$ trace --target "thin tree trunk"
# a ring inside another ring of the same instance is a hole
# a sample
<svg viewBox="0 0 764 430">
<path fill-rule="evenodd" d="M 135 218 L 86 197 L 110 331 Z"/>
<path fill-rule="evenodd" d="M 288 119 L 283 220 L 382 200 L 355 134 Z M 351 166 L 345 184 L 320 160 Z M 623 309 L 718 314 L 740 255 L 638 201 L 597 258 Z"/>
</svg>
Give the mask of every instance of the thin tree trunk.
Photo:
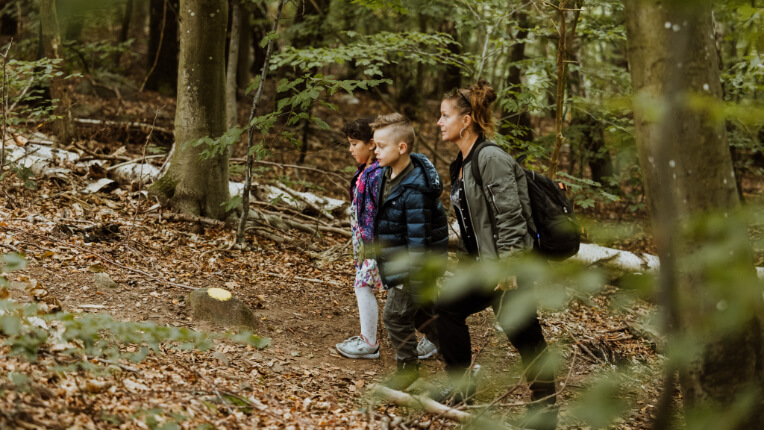
<svg viewBox="0 0 764 430">
<path fill-rule="evenodd" d="M 580 10 L 583 0 L 574 1 L 575 7 L 574 17 L 570 34 L 568 34 L 566 20 L 566 15 L 568 4 L 568 0 L 561 0 L 557 6 L 560 16 L 558 35 L 557 70 L 556 104 L 555 115 L 555 145 L 553 153 L 550 160 L 550 165 L 546 175 L 552 178 L 556 175 L 559 163 L 559 155 L 565 139 L 562 133 L 563 123 L 563 109 L 565 97 L 565 85 L 567 70 L 568 47 L 572 42 L 574 36 Z"/>
<path fill-rule="evenodd" d="M 251 74 L 250 68 L 252 61 L 252 49 L 251 45 L 252 31 L 252 27 L 250 23 L 251 11 L 244 5 L 240 5 L 239 47 L 239 58 L 237 62 L 237 89 L 245 89 L 249 83 Z"/>
<path fill-rule="evenodd" d="M 157 91 L 164 95 L 171 96 L 176 94 L 178 78 L 178 48 L 179 4 L 177 0 L 151 0 L 149 32 L 149 43 L 147 67 L 147 75 L 142 86 L 149 90 Z"/>
<path fill-rule="evenodd" d="M 248 122 L 248 131 L 247 160 L 245 172 L 245 181 L 242 193 L 242 213 L 237 231 L 236 245 L 240 247 L 244 246 L 245 242 L 245 229 L 249 211 L 249 198 L 251 187 L 251 180 L 253 163 L 253 158 L 252 149 L 254 137 L 254 128 L 251 121 L 257 116 L 257 105 L 262 95 L 264 84 L 267 74 L 267 70 L 273 46 L 274 39 L 272 37 L 268 42 L 258 88 L 254 98 Z M 279 21 L 284 4 L 286 0 L 279 0 L 276 13 L 272 27 L 271 34 L 275 34 L 278 28 Z"/>
<path fill-rule="evenodd" d="M 57 118 L 54 123 L 58 140 L 57 144 L 63 146 L 69 145 L 75 139 L 75 129 L 70 109 L 71 105 L 67 87 L 63 77 L 53 77 L 50 81 L 50 89 L 51 97 L 58 100 L 54 113 Z M 45 56 L 50 59 L 62 59 L 61 53 L 62 47 L 58 20 L 56 10 L 55 0 L 40 0 L 41 37 Z M 60 63 L 56 68 L 61 68 Z"/>
<path fill-rule="evenodd" d="M 237 114 L 237 74 L 239 55 L 239 45 L 240 39 L 239 35 L 240 29 L 240 6 L 237 0 L 231 1 L 231 28 L 229 34 L 229 44 L 228 61 L 226 75 L 226 108 L 227 126 L 229 129 L 237 125 L 238 121 Z"/>
<path fill-rule="evenodd" d="M 124 44 L 128 39 L 128 37 L 131 19 L 133 11 L 133 6 L 134 0 L 127 0 L 125 7 L 125 11 L 123 17 L 121 25 L 120 32 L 118 39 L 118 44 Z M 114 63 L 119 64 L 122 55 L 118 52 L 114 56 Z"/>
<path fill-rule="evenodd" d="M 724 123 L 713 119 L 704 112 L 689 106 L 688 97 L 691 93 L 701 93 L 719 100 L 722 92 L 711 27 L 711 4 L 708 0 L 688 3 L 653 0 L 626 1 L 626 16 L 629 61 L 634 89 L 644 104 L 637 104 L 634 114 L 640 163 L 660 261 L 659 293 L 669 342 L 691 341 L 700 349 L 681 368 L 667 367 L 663 394 L 654 428 L 672 428 L 671 411 L 674 371 L 679 372 L 686 417 L 702 411 L 710 416 L 740 408 L 740 414 L 726 421 L 723 427 L 731 429 L 759 428 L 764 420 L 762 389 L 764 385 L 764 352 L 761 290 L 755 281 L 751 251 L 744 223 L 733 220 L 739 204 Z M 689 228 L 698 218 L 718 211 L 729 224 L 718 224 L 710 229 Z M 714 243 L 715 259 L 699 265 L 696 260 L 704 257 L 702 245 Z M 721 245 L 721 225 L 737 241 Z M 651 113 L 659 105 L 662 113 L 657 119 Z M 724 317 L 736 319 L 736 324 L 730 326 Z M 717 286 L 720 276 L 727 276 L 728 280 Z M 749 407 L 741 408 L 748 394 Z"/>
<path fill-rule="evenodd" d="M 508 87 L 514 91 L 519 91 L 522 84 L 522 68 L 517 64 L 525 59 L 525 50 L 526 44 L 525 40 L 529 34 L 529 23 L 527 11 L 521 8 L 516 13 L 518 30 L 510 52 L 510 64 L 507 82 Z M 514 136 L 518 139 L 525 142 L 529 142 L 533 141 L 533 132 L 531 122 L 530 111 L 523 109 L 519 112 L 515 112 L 508 117 L 509 122 L 513 122 L 520 132 Z M 500 128 L 500 130 L 504 135 L 514 134 L 512 127 Z"/>
</svg>

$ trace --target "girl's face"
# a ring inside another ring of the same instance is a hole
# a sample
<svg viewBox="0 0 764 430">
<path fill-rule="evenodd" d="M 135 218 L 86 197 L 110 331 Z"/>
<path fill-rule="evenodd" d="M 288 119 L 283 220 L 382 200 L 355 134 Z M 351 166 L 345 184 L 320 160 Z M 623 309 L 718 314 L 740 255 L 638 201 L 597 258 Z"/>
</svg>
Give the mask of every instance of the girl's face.
<svg viewBox="0 0 764 430">
<path fill-rule="evenodd" d="M 348 137 L 349 147 L 349 151 L 354 158 L 357 164 L 365 164 L 371 159 L 375 149 L 375 145 L 373 140 L 366 142 Z"/>
<path fill-rule="evenodd" d="M 441 116 L 437 123 L 441 130 L 442 138 L 443 141 L 453 142 L 460 139 L 459 133 L 465 126 L 464 118 L 466 115 L 461 113 L 456 109 L 454 101 L 446 99 L 441 102 Z"/>
</svg>

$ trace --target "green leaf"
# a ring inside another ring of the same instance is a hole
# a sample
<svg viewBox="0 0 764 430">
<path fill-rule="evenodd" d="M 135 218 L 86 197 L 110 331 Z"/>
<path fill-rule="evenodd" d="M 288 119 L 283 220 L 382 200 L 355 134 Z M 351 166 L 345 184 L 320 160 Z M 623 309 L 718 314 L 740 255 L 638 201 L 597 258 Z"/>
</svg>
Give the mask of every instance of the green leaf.
<svg viewBox="0 0 764 430">
<path fill-rule="evenodd" d="M 22 255 L 17 253 L 11 253 L 3 255 L 3 262 L 4 264 L 2 270 L 4 272 L 11 272 L 16 270 L 23 269 L 26 265 L 26 261 Z"/>
</svg>

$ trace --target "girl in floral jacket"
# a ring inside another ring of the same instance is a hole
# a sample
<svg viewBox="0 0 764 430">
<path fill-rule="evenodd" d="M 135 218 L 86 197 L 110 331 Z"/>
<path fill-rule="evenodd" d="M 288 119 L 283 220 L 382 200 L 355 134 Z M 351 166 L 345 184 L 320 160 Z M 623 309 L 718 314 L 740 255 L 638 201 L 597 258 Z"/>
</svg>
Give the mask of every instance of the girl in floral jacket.
<svg viewBox="0 0 764 430">
<path fill-rule="evenodd" d="M 377 210 L 376 203 L 378 199 L 378 185 L 382 177 L 384 170 L 375 159 L 374 151 L 376 147 L 372 139 L 373 134 L 369 124 L 376 118 L 366 117 L 347 123 L 342 130 L 349 142 L 349 151 L 359 165 L 351 183 L 350 192 L 351 202 L 351 226 L 355 268 L 356 272 L 354 286 L 359 309 L 361 332 L 360 336 L 354 336 L 336 345 L 338 352 L 347 358 L 360 358 L 373 359 L 379 357 L 379 347 L 376 337 L 378 321 L 378 304 L 373 290 L 383 288 L 376 261 L 372 258 L 367 258 L 365 247 L 372 243 L 374 235 L 374 223 Z"/>
</svg>

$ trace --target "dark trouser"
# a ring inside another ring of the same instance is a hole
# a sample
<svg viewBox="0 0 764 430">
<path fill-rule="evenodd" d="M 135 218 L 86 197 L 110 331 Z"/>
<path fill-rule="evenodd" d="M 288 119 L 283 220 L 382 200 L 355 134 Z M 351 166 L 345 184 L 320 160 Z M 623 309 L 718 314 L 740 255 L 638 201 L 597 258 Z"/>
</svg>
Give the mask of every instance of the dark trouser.
<svg viewBox="0 0 764 430">
<path fill-rule="evenodd" d="M 415 304 L 409 293 L 398 288 L 389 288 L 383 315 L 383 320 L 396 354 L 396 361 L 401 362 L 407 362 L 416 361 L 418 357 L 416 350 L 417 345 L 416 330 L 421 332 L 431 339 L 437 337 L 435 333 L 435 327 L 430 306 L 420 306 Z"/>
<path fill-rule="evenodd" d="M 471 340 L 465 318 L 480 311 L 491 305 L 504 332 L 510 341 L 519 351 L 523 364 L 527 371 L 526 376 L 530 384 L 532 399 L 539 399 L 553 394 L 555 390 L 553 370 L 544 368 L 540 355 L 546 350 L 547 344 L 544 338 L 534 303 L 532 312 L 525 318 L 518 322 L 507 321 L 503 316 L 503 312 L 510 308 L 511 301 L 525 292 L 531 293 L 529 285 L 518 289 L 504 292 L 476 287 L 455 299 L 435 302 L 434 312 L 437 316 L 435 323 L 437 333 L 448 334 L 437 338 L 436 345 L 446 361 L 446 370 L 453 375 L 464 374 L 471 363 Z M 551 397 L 548 403 L 554 403 L 555 398 Z"/>
</svg>

